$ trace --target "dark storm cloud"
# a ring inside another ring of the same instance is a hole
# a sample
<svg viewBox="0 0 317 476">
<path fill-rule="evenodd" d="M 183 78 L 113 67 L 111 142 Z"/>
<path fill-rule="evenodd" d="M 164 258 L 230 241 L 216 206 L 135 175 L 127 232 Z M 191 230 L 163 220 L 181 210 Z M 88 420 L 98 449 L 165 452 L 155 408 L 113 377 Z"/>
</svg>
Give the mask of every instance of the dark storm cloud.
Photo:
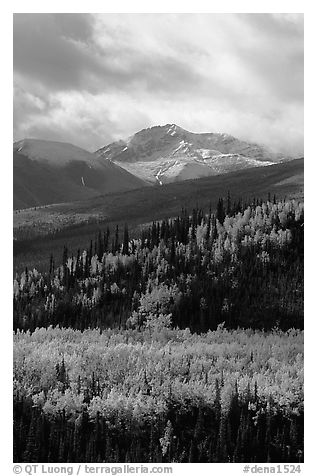
<svg viewBox="0 0 317 476">
<path fill-rule="evenodd" d="M 99 64 L 94 57 L 90 55 L 87 46 L 90 40 L 92 31 L 92 20 L 90 16 L 79 15 L 47 14 L 14 14 L 14 40 L 13 44 L 14 56 L 14 70 L 23 75 L 54 90 L 74 89 L 82 87 L 87 70 L 93 73 L 101 71 Z"/>
<path fill-rule="evenodd" d="M 88 43 L 92 38 L 93 34 L 93 30 L 94 20 L 92 15 L 88 14 L 69 14 L 53 14 L 51 15 L 54 20 L 56 27 L 56 29 L 60 30 L 62 36 L 66 38 L 70 38 L 74 40 L 82 41 Z"/>
</svg>

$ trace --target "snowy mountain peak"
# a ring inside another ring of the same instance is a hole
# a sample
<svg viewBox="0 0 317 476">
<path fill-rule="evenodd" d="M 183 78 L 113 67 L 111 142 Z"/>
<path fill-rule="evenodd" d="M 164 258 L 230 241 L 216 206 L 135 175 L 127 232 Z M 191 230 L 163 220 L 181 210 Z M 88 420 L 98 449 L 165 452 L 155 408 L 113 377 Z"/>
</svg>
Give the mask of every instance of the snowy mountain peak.
<svg viewBox="0 0 317 476">
<path fill-rule="evenodd" d="M 167 124 L 143 129 L 126 140 L 117 141 L 100 149 L 95 153 L 100 157 L 112 161 L 141 178 L 154 183 L 164 183 L 210 175 L 216 175 L 246 168 L 270 165 L 281 160 L 282 156 L 273 153 L 263 146 L 242 141 L 226 133 L 196 133 L 190 132 L 174 124 Z"/>
</svg>

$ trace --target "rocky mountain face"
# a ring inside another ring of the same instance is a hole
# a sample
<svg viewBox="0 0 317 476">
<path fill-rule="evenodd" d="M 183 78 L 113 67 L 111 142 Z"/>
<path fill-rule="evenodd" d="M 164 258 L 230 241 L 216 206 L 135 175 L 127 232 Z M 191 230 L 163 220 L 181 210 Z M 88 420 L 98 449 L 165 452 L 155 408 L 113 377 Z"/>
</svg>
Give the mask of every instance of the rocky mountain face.
<svg viewBox="0 0 317 476">
<path fill-rule="evenodd" d="M 50 204 L 80 200 L 93 197 L 97 195 L 131 190 L 147 185 L 144 181 L 128 172 L 111 161 L 105 161 L 86 151 L 71 144 L 49 141 L 26 139 L 13 144 L 14 209 L 18 209 Z"/>
<path fill-rule="evenodd" d="M 241 141 L 230 135 L 218 133 L 204 133 L 198 134 L 187 131 L 174 124 L 168 124 L 164 126 L 157 126 L 142 130 L 126 140 L 120 140 L 104 147 L 95 152 L 97 156 L 117 164 L 144 180 L 155 183 L 161 184 L 213 175 L 217 175 L 253 167 L 269 166 L 286 158 L 280 154 L 276 154 L 259 145 Z"/>
</svg>

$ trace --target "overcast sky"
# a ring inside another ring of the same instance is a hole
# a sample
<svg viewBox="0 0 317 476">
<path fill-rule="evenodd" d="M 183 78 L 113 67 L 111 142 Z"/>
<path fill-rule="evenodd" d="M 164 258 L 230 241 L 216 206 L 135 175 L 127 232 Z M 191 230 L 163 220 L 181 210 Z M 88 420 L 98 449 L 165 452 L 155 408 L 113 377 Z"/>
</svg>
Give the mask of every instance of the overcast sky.
<svg viewBox="0 0 317 476">
<path fill-rule="evenodd" d="M 239 138 L 267 145 L 277 151 L 298 154 L 303 154 L 303 14 L 28 14 L 14 14 L 14 140 L 28 137 L 69 142 L 92 151 L 119 138 L 126 138 L 141 129 L 155 125 L 173 123 L 193 132 L 227 132 Z"/>
</svg>

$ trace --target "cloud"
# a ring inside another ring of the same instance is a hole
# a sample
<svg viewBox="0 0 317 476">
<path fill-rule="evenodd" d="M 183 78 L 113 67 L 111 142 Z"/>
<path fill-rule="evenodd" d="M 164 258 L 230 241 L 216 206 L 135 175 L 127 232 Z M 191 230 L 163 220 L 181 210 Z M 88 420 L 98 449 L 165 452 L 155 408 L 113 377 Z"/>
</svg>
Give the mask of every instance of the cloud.
<svg viewBox="0 0 317 476">
<path fill-rule="evenodd" d="M 174 122 L 187 129 L 198 132 L 223 131 L 248 140 L 257 141 L 284 152 L 299 154 L 303 152 L 303 16 L 293 14 L 97 14 L 14 14 L 14 71 L 15 87 L 14 110 L 14 134 L 16 139 L 27 136 L 68 141 L 92 150 L 121 137 L 126 137 L 144 127 Z"/>
<path fill-rule="evenodd" d="M 22 74 L 36 85 L 44 85 L 51 91 L 79 90 L 95 93 L 129 87 L 163 92 L 167 90 L 171 90 L 177 93 L 179 86 L 188 87 L 199 84 L 199 75 L 183 61 L 168 55 L 162 51 L 154 56 L 151 51 L 135 49 L 131 41 L 113 41 L 105 47 L 98 42 L 98 38 L 93 38 L 94 26 L 94 20 L 91 15 L 61 14 L 15 14 L 14 19 L 14 68 L 16 72 Z M 115 31 L 106 28 L 102 35 L 116 35 Z"/>
</svg>

